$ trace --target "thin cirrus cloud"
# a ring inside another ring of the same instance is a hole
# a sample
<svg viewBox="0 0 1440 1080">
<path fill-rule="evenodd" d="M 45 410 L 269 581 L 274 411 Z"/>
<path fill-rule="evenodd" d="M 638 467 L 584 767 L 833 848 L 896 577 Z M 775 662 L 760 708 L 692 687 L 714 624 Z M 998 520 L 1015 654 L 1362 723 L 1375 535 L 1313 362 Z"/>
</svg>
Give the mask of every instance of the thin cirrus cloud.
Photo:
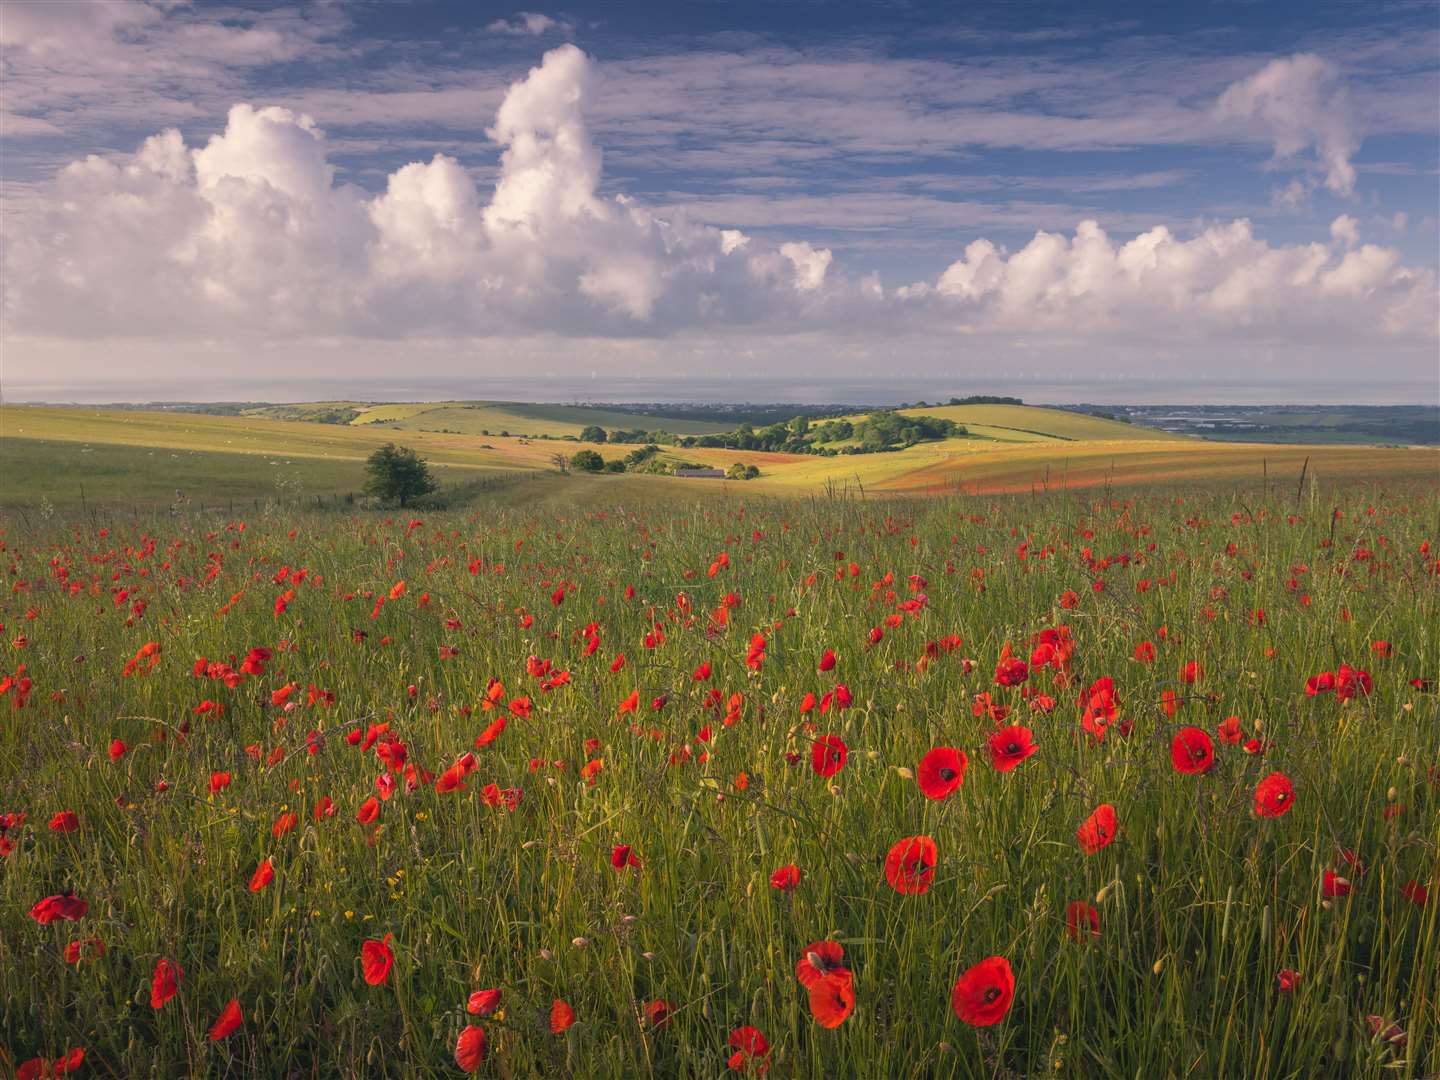
<svg viewBox="0 0 1440 1080">
<path fill-rule="evenodd" d="M 296 109 L 235 104 L 218 134 L 192 147 L 174 128 L 151 137 L 133 154 L 75 160 L 37 191 L 25 219 L 6 233 L 4 314 L 8 333 L 20 338 L 293 341 L 320 336 L 367 341 L 420 338 L 452 341 L 451 364 L 499 354 L 505 342 L 543 337 L 652 343 L 738 341 L 751 354 L 783 354 L 786 337 L 812 344 L 904 339 L 922 359 L 947 356 L 956 341 L 992 341 L 1002 347 L 1163 347 L 1169 355 L 1203 355 L 1236 343 L 1332 350 L 1349 342 L 1410 351 L 1411 363 L 1434 343 L 1437 312 L 1434 272 L 1406 265 L 1397 250 L 1367 241 L 1356 218 L 1337 218 L 1328 243 L 1271 244 L 1246 219 L 1207 223 L 1188 236 L 1128 216 L 1117 224 L 1132 239 L 1113 239 L 1096 219 L 1043 227 L 1013 251 L 992 239 L 973 239 L 935 278 L 888 286 L 802 237 L 764 239 L 741 230 L 774 221 L 749 197 L 650 201 L 604 192 L 601 151 L 586 114 L 596 105 L 596 65 L 582 50 L 566 44 L 505 90 L 487 133 L 502 153 L 491 191 L 454 158 L 442 154 L 395 169 L 375 192 L 341 180 L 320 125 Z M 1318 181 L 1338 193 L 1353 190 L 1355 134 L 1335 112 L 1333 73 L 1295 56 L 1236 81 L 1193 115 L 1262 131 L 1282 158 L 1310 155 Z M 800 227 L 818 224 L 825 205 L 796 195 L 791 220 Z M 870 211 L 877 229 L 898 209 L 884 192 L 871 195 Z M 918 116 L 912 130 L 885 136 L 895 147 L 925 138 L 930 121 Z M 1130 186 L 1164 185 L 1178 170 L 1136 177 Z M 817 109 L 811 119 L 839 126 L 844 118 Z"/>
</svg>

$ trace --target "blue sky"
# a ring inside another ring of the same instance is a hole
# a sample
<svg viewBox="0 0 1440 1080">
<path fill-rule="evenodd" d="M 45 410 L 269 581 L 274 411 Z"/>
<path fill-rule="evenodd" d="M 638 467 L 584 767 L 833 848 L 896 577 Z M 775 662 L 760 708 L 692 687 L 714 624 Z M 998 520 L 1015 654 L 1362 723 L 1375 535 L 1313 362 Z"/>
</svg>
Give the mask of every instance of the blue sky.
<svg viewBox="0 0 1440 1080">
<path fill-rule="evenodd" d="M 170 357 L 226 356 L 225 338 L 280 369 L 344 341 L 350 362 L 367 371 L 405 339 L 438 370 L 482 372 L 524 356 L 557 369 L 706 367 L 722 355 L 767 372 L 781 359 L 811 374 L 907 361 L 918 375 L 999 360 L 1043 369 L 1091 359 L 1107 371 L 1150 374 L 1166 363 L 1189 370 L 1343 375 L 1361 352 L 1398 379 L 1434 373 L 1440 134 L 1440 10 L 1431 3 L 994 4 L 717 2 L 568 4 L 561 8 L 438 2 L 351 5 L 116 3 L 7 5 L 3 27 L 5 316 L 14 370 L 87 370 L 97 341 L 162 374 Z M 181 317 L 132 290 L 200 289 Z M 169 128 L 179 139 L 145 156 L 136 147 Z M 497 214 L 510 154 L 508 201 L 524 221 Z M 512 123 L 497 137 L 497 109 L 513 98 Z M 274 111 L 235 119 L 237 103 Z M 1101 230 L 1082 251 L 1081 222 Z"/>
</svg>

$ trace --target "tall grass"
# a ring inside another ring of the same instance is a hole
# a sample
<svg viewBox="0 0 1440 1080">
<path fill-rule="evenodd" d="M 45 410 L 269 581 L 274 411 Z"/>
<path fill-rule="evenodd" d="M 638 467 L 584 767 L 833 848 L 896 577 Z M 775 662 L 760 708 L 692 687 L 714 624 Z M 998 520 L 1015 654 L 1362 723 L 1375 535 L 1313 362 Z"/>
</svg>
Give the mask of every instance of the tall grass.
<svg viewBox="0 0 1440 1080">
<path fill-rule="evenodd" d="M 93 1075 L 458 1076 L 452 1050 L 466 1022 L 487 1031 L 486 1072 L 502 1076 L 719 1076 L 732 1029 L 752 1023 L 770 1040 L 770 1076 L 1425 1076 L 1437 1072 L 1439 720 L 1435 688 L 1440 649 L 1435 493 L 1350 493 L 1323 499 L 1072 495 L 915 503 L 844 500 L 701 504 L 602 512 L 500 509 L 403 517 L 280 514 L 244 522 L 174 517 L 100 530 L 92 521 L 6 529 L 5 670 L 34 680 L 23 709 L 17 683 L 0 700 L 0 812 L 26 813 L 0 863 L 0 1062 L 83 1049 Z M 838 939 L 854 978 L 855 1012 L 836 1030 L 816 1026 L 794 972 L 808 941 Z M 956 975 L 991 954 L 1008 958 L 1017 976 L 1014 1005 L 998 1026 L 970 1028 L 949 1007 Z M 345 737 L 385 722 L 430 782 L 399 783 L 370 827 L 355 820 L 387 765 Z M 993 770 L 975 696 L 987 692 L 1033 730 L 1040 752 L 1010 773 Z M 932 835 L 940 856 L 930 891 L 903 897 L 886 885 L 882 862 L 894 841 Z M 994 682 L 1003 648 L 1028 659 L 1036 632 L 1066 625 L 1076 646 L 1067 672 L 1037 667 L 1018 688 Z M 944 802 L 924 798 L 911 774 L 928 748 L 950 745 L 969 755 L 964 785 Z M 1121 697 L 1120 721 L 1098 743 L 1080 729 L 1080 691 L 1108 674 Z M 1215 766 L 1198 777 L 1173 770 L 1169 742 L 1182 725 L 1215 736 Z M 1345 663 L 1372 673 L 1371 694 L 1307 696 L 1306 678 Z M 255 646 L 274 652 L 264 670 L 234 687 L 191 673 L 197 656 L 237 666 Z M 1074 834 L 1087 813 L 1108 801 L 1120 816 L 1116 842 L 1086 857 Z M 1251 813 L 1256 782 L 1277 770 L 1294 781 L 1294 809 L 1277 819 Z M 90 905 L 84 920 L 39 926 L 28 913 L 41 898 L 73 891 Z M 396 964 L 382 986 L 362 980 L 361 943 L 390 933 Z M 827 781 L 810 769 L 812 740 L 828 732 L 849 744 L 848 764 Z M 184 970 L 174 1001 L 151 1008 L 150 975 L 162 956 Z M 1072 942 L 1064 911 L 1076 899 L 1099 909 L 1099 940 Z M 439 793 L 433 780 L 470 749 L 478 761 L 464 791 Z M 475 737 L 521 695 L 534 705 L 481 750 Z M 245 1013 L 240 1030 L 212 1044 L 205 1032 L 233 997 Z M 851 707 L 800 714 L 803 697 L 848 685 Z M 501 1012 L 481 1020 L 464 1012 L 469 993 L 503 987 Z M 1220 741 L 1216 728 L 1232 715 L 1263 753 Z M 570 672 L 569 684 L 543 691 L 526 658 Z M 487 783 L 524 791 L 516 811 L 485 805 Z M 676 1007 L 663 1029 L 644 1024 L 640 1006 L 661 997 Z M 560 1035 L 548 1027 L 553 999 L 572 1004 L 579 1022 Z M 97 936 L 104 957 L 67 964 L 65 945 Z M 803 873 L 793 894 L 770 888 L 771 871 L 793 862 Z M 146 642 L 160 643 L 155 668 L 121 673 Z M 1367 1015 L 1404 1028 L 1404 1047 L 1372 1034 Z M 1327 868 L 1354 883 L 1348 897 L 1321 896 Z M 612 869 L 614 844 L 632 844 L 640 867 Z M 268 857 L 275 881 L 252 894 L 250 874 Z M 52 814 L 76 813 L 77 831 L 51 832 Z M 767 639 L 762 666 L 745 662 L 755 633 Z M 272 704 L 272 691 L 294 683 L 293 708 Z M 484 710 L 491 678 L 505 684 L 496 709 Z M 273 581 L 283 566 L 307 572 L 300 584 Z M 272 835 L 284 812 L 300 815 L 292 833 Z M 1406 897 L 1409 881 L 1429 886 L 1427 904 Z M 1293 993 L 1277 985 L 1282 968 L 1300 972 Z M 230 772 L 231 786 L 210 794 L 211 773 Z M 742 699 L 738 723 L 723 723 L 733 693 Z M 310 684 L 336 700 L 308 704 Z"/>
</svg>

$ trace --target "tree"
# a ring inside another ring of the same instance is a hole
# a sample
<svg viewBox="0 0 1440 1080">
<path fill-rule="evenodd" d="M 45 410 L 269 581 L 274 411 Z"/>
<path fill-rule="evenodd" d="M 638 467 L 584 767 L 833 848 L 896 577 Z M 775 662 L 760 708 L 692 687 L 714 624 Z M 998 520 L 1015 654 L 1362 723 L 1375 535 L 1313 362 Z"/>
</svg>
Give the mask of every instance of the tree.
<svg viewBox="0 0 1440 1080">
<path fill-rule="evenodd" d="M 597 425 L 590 425 L 583 428 L 579 437 L 582 442 L 598 443 L 602 444 L 607 442 L 607 434 L 604 428 Z"/>
<path fill-rule="evenodd" d="M 437 489 L 438 485 L 430 471 L 427 463 L 412 449 L 389 443 L 370 454 L 366 465 L 367 477 L 364 488 L 365 492 L 384 501 L 396 501 L 402 509 L 415 499 Z"/>
<path fill-rule="evenodd" d="M 555 466 L 558 472 L 565 476 L 569 471 L 569 458 L 562 452 L 557 452 L 551 455 L 550 460 L 551 464 Z"/>
<path fill-rule="evenodd" d="M 589 472 L 593 473 L 602 471 L 605 466 L 604 458 L 597 452 L 589 449 L 579 451 L 570 458 L 570 467 L 578 471 Z"/>
</svg>

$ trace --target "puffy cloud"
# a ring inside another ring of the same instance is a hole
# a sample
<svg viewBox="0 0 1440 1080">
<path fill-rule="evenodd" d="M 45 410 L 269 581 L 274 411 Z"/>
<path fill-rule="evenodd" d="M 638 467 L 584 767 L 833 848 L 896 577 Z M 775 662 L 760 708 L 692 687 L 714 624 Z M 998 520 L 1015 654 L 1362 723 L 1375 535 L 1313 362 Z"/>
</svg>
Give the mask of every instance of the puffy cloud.
<svg viewBox="0 0 1440 1080">
<path fill-rule="evenodd" d="M 1277 161 L 1289 159 L 1312 149 L 1324 171 L 1324 185 L 1337 195 L 1350 195 L 1355 188 L 1356 172 L 1350 160 L 1362 141 L 1355 128 L 1347 96 L 1335 65 L 1312 53 L 1297 53 L 1290 57 L 1273 59 L 1257 72 L 1227 87 L 1216 103 L 1216 115 L 1221 121 L 1243 124 L 1272 140 Z"/>
<path fill-rule="evenodd" d="M 287 108 L 235 105 L 222 132 L 192 148 L 173 129 L 146 140 L 134 154 L 114 159 L 92 156 L 65 167 L 5 240 L 4 315 L 9 333 L 87 339 L 128 337 L 275 342 L 310 338 L 504 340 L 547 335 L 588 341 L 749 335 L 751 343 L 794 335 L 848 336 L 851 343 L 924 340 L 936 355 L 957 332 L 1010 342 L 1076 341 L 1203 345 L 1214 340 L 1301 343 L 1373 342 L 1381 335 L 1429 343 L 1437 330 L 1434 273 L 1405 267 L 1396 249 L 1361 243 L 1356 223 L 1344 216 L 1332 225 L 1332 244 L 1273 245 L 1256 236 L 1248 220 L 1212 224 L 1185 240 L 1162 226 L 1117 242 L 1094 221 L 1083 221 L 1071 236 L 1043 230 L 1013 253 L 989 239 L 976 239 L 935 280 L 886 289 L 874 275 L 851 276 L 823 249 L 803 240 L 778 242 L 697 223 L 678 207 L 662 212 L 601 189 L 602 156 L 584 120 L 596 76 L 586 54 L 566 44 L 509 87 L 488 131 L 501 150 L 498 179 L 487 194 L 456 158 L 441 154 L 394 170 L 378 194 L 336 181 L 323 132 L 309 116 Z"/>
<path fill-rule="evenodd" d="M 1112 241 L 1095 221 L 1080 222 L 1072 238 L 1040 230 L 1028 244 L 1008 257 L 987 240 L 972 242 L 963 258 L 946 269 L 934 287 L 908 290 L 907 298 L 934 298 L 978 328 L 1142 336 L 1188 338 L 1291 334 L 1296 342 L 1321 340 L 1330 333 L 1352 341 L 1377 322 L 1387 333 L 1422 338 L 1435 333 L 1435 279 L 1432 272 L 1403 267 L 1397 250 L 1368 245 L 1340 254 L 1322 244 L 1274 246 L 1256 237 L 1248 220 L 1210 226 L 1186 241 L 1160 226 L 1123 243 Z M 1359 238 L 1353 220 L 1342 217 L 1331 227 L 1337 240 L 1352 246 Z"/>
<path fill-rule="evenodd" d="M 521 11 L 511 19 L 498 19 L 488 25 L 487 29 L 492 32 L 513 35 L 525 35 L 540 36 L 552 30 L 568 34 L 573 28 L 571 23 L 539 13 Z"/>
</svg>

